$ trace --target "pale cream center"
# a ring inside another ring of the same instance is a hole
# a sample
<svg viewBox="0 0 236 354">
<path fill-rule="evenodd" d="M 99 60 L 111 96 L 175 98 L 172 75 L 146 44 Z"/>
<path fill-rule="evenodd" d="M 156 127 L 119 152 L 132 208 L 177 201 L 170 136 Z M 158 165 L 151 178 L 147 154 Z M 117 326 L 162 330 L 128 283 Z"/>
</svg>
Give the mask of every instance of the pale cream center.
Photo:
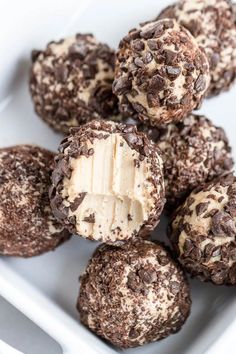
<svg viewBox="0 0 236 354">
<path fill-rule="evenodd" d="M 153 185 L 148 180 L 151 174 L 150 165 L 146 158 L 142 161 L 139 161 L 140 154 L 131 148 L 120 134 L 115 133 L 104 139 L 97 139 L 92 143 L 88 142 L 87 147 L 94 150 L 94 154 L 88 157 L 82 156 L 77 159 L 73 159 L 71 163 L 72 171 L 71 179 L 64 179 L 64 190 L 66 190 L 67 198 L 68 202 L 73 202 L 78 195 L 85 192 L 86 194 L 82 202 L 76 211 L 69 213 L 76 216 L 76 226 L 78 233 L 85 237 L 91 237 L 94 239 L 104 239 L 108 238 L 111 240 L 128 238 L 132 235 L 134 231 L 138 231 L 148 217 L 154 205 L 154 201 L 150 194 L 153 189 Z M 135 160 L 139 162 L 139 167 L 135 164 Z"/>
</svg>

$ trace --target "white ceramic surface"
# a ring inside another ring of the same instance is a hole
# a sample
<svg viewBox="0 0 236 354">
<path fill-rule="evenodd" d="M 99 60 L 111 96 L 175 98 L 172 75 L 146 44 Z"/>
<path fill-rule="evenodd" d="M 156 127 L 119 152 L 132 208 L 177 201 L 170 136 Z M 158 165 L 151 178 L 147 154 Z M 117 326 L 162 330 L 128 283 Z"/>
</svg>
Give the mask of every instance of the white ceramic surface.
<svg viewBox="0 0 236 354">
<path fill-rule="evenodd" d="M 45 125 L 34 113 L 27 88 L 30 52 L 32 48 L 42 48 L 48 41 L 78 32 L 93 32 L 98 38 L 114 47 L 118 45 L 119 39 L 140 22 L 153 18 L 172 1 L 142 0 L 46 0 L 34 1 L 0 0 L 0 146 L 7 146 L 19 143 L 35 143 L 55 151 L 62 137 Z M 78 278 L 96 245 L 80 238 L 74 237 L 71 241 L 51 253 L 28 260 L 1 257 L 0 262 L 0 294 L 17 307 L 61 344 L 66 354 L 116 353 L 117 349 L 111 347 L 80 325 L 75 307 L 78 290 Z M 236 288 L 218 287 L 195 280 L 190 280 L 193 304 L 191 316 L 179 333 L 162 341 L 123 352 L 129 354 L 199 354 L 206 353 L 210 354 L 235 353 L 233 344 L 236 331 Z M 225 128 L 234 151 L 235 161 L 236 143 L 235 139 L 236 121 L 236 85 L 231 91 L 213 99 L 204 101 L 201 111 L 217 124 Z M 155 233 L 155 237 L 165 238 L 165 219 Z"/>
</svg>

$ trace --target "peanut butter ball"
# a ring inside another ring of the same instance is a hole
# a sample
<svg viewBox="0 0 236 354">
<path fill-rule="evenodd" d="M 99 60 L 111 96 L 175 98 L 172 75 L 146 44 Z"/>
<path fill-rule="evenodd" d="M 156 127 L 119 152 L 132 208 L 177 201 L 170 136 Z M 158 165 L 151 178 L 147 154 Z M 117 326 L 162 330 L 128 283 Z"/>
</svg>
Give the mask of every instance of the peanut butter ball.
<svg viewBox="0 0 236 354">
<path fill-rule="evenodd" d="M 125 240 L 148 236 L 150 231 L 154 229 L 158 222 L 165 201 L 164 194 L 163 163 L 158 147 L 142 133 L 137 131 L 136 127 L 100 120 L 91 122 L 79 128 L 74 128 L 69 136 L 61 143 L 56 160 L 56 165 L 52 175 L 51 204 L 54 214 L 63 225 L 71 231 L 88 239 L 110 243 L 120 240 Z"/>
<path fill-rule="evenodd" d="M 158 17 L 158 19 L 165 18 L 172 18 L 177 20 L 182 25 L 188 29 L 196 39 L 198 44 L 205 52 L 208 58 L 210 65 L 211 80 L 208 92 L 208 96 L 216 95 L 229 89 L 235 80 L 236 76 L 236 16 L 235 5 L 229 0 L 181 0 L 166 8 Z"/>
<path fill-rule="evenodd" d="M 70 127 L 77 126 L 97 118 L 107 118 L 118 113 L 117 98 L 112 93 L 112 83 L 114 79 L 114 65 L 115 53 L 105 44 L 99 43 L 92 34 L 78 34 L 77 35 L 63 39 L 57 42 L 50 42 L 47 46 L 45 50 L 32 52 L 32 64 L 30 76 L 30 90 L 35 109 L 38 115 L 56 131 L 68 134 Z"/>
<path fill-rule="evenodd" d="M 102 245 L 95 252 L 81 278 L 80 292 L 77 305 L 82 323 L 89 327 L 90 329 L 116 346 L 122 348 L 136 347 L 151 342 L 159 340 L 179 331 L 189 314 L 191 303 L 188 284 L 181 269 L 171 258 L 167 250 L 160 244 L 147 241 L 140 241 L 133 243 L 129 242 L 118 245 Z"/>
<path fill-rule="evenodd" d="M 204 281 L 210 281 L 217 285 L 225 284 L 229 285 L 236 284 L 236 179 L 232 174 L 228 174 L 213 181 L 193 191 L 182 206 L 175 213 L 170 224 L 169 231 L 169 237 L 178 255 L 178 258 L 183 267 L 193 276 L 197 277 Z"/>
<path fill-rule="evenodd" d="M 149 22 L 141 25 L 137 28 L 131 30 L 126 37 L 121 40 L 117 56 L 115 75 L 115 79 L 113 85 L 113 92 L 118 96 L 119 100 L 120 109 L 123 115 L 129 117 L 137 117 L 148 124 L 155 126 L 180 121 L 190 112 L 199 106 L 209 85 L 210 77 L 208 60 L 189 31 L 182 26 L 178 25 L 176 21 L 164 19 L 159 21 Z"/>
</svg>

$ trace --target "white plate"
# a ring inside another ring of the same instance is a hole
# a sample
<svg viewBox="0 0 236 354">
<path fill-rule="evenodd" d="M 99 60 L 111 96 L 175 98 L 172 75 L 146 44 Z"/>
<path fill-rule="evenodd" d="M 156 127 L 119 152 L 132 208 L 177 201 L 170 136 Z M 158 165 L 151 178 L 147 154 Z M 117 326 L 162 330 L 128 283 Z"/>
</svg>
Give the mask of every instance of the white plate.
<svg viewBox="0 0 236 354">
<path fill-rule="evenodd" d="M 0 128 L 0 146 L 7 146 L 19 143 L 35 143 L 55 151 L 62 138 L 45 125 L 34 113 L 27 87 L 30 52 L 32 48 L 43 48 L 48 41 L 77 32 L 93 32 L 99 39 L 116 47 L 120 39 L 131 28 L 141 22 L 155 17 L 170 1 L 144 0 L 101 0 L 97 1 L 69 0 L 62 1 L 54 0 L 27 1 L 1 0 L 0 5 Z M 14 258 L 0 258 L 0 293 L 54 338 L 62 345 L 64 352 L 71 353 L 117 353 L 116 349 L 109 346 L 80 325 L 75 305 L 78 292 L 78 278 L 96 245 L 80 238 L 75 237 L 53 253 L 27 260 Z M 235 315 L 236 311 L 235 288 L 219 287 L 194 280 L 190 282 L 193 303 L 191 316 L 179 333 L 162 341 L 125 351 L 130 354 L 151 354 L 158 353 L 162 354 L 205 353 L 235 353 L 233 343 L 236 330 Z M 217 124 L 225 128 L 232 146 L 236 152 L 235 132 L 236 128 L 236 110 L 235 106 L 236 86 L 231 91 L 213 99 L 204 102 L 201 111 Z M 156 236 L 164 234 L 164 223 L 156 231 Z"/>
</svg>

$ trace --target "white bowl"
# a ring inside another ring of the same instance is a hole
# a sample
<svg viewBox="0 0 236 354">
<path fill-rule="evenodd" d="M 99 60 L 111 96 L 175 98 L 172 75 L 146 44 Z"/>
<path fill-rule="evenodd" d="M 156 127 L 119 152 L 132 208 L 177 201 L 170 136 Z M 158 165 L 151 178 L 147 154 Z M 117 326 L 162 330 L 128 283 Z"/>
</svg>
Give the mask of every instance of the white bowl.
<svg viewBox="0 0 236 354">
<path fill-rule="evenodd" d="M 53 0 L 27 1 L 1 0 L 0 5 L 0 78 L 0 143 L 1 147 L 21 143 L 32 143 L 56 150 L 62 137 L 54 132 L 35 115 L 28 91 L 28 73 L 30 62 L 30 53 L 33 48 L 42 48 L 51 40 L 79 32 L 92 32 L 101 40 L 116 48 L 120 38 L 140 22 L 153 18 L 171 1 L 143 0 L 69 0 L 65 1 Z M 1 257 L 0 262 L 0 294 L 13 304 L 60 343 L 65 353 L 88 353 L 117 353 L 117 349 L 110 346 L 90 332 L 80 324 L 75 305 L 79 287 L 78 279 L 96 245 L 79 237 L 74 237 L 71 241 L 60 247 L 54 252 L 27 260 Z M 236 313 L 235 287 L 218 287 L 195 280 L 190 280 L 193 304 L 191 315 L 179 333 L 161 341 L 138 348 L 123 351 L 128 354 L 182 354 L 186 353 L 199 354 L 207 352 L 208 354 L 235 353 L 233 342 L 236 331 L 235 313 Z M 216 98 L 205 101 L 200 112 L 204 113 L 217 124 L 225 128 L 232 146 L 236 152 L 235 132 L 236 128 L 236 85 L 227 93 L 222 94 Z M 165 229 L 163 222 L 155 234 L 164 237 Z"/>
</svg>

